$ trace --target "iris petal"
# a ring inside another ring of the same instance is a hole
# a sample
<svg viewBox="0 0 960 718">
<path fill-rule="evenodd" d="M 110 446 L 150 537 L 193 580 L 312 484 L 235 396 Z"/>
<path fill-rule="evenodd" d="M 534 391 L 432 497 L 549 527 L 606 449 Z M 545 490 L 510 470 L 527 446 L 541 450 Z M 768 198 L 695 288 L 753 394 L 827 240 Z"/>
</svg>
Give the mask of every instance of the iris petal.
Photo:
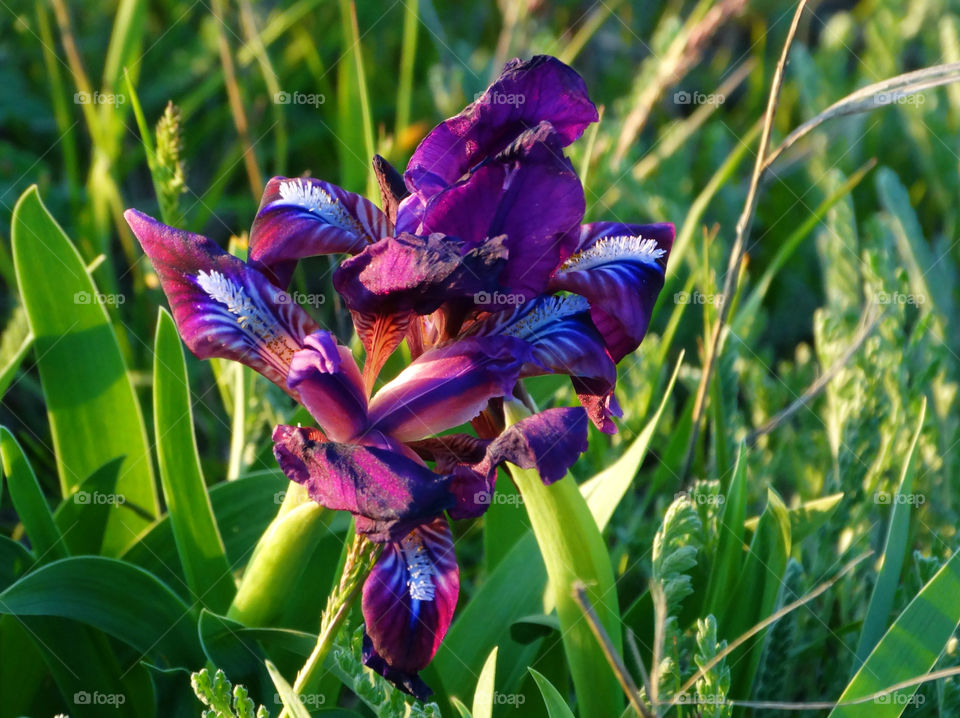
<svg viewBox="0 0 960 718">
<path fill-rule="evenodd" d="M 436 474 L 420 463 L 404 454 L 399 445 L 389 448 L 330 442 L 317 430 L 281 425 L 276 428 L 273 435 L 275 455 L 281 468 L 289 479 L 306 487 L 310 498 L 331 510 L 345 510 L 354 514 L 357 531 L 376 541 L 399 540 L 415 527 L 446 510 L 454 501 L 448 487 L 449 480 Z"/>
<path fill-rule="evenodd" d="M 493 336 L 458 340 L 425 352 L 390 382 L 382 387 L 370 402 L 370 426 L 400 441 L 413 441 L 441 432 L 470 420 L 480 412 L 491 398 L 509 395 L 530 355 L 530 349 L 527 343 L 512 337 Z"/>
<path fill-rule="evenodd" d="M 584 190 L 572 165 L 563 155 L 561 138 L 549 122 L 544 122 L 522 134 L 496 157 L 481 164 L 465 179 L 433 196 L 414 220 L 415 212 L 401 212 L 401 227 L 420 234 L 437 232 L 459 237 L 471 244 L 479 244 L 487 237 L 506 235 L 505 245 L 509 254 L 499 285 L 511 292 L 521 294 L 528 299 L 544 290 L 553 271 L 575 248 L 578 228 L 585 210 Z"/>
<path fill-rule="evenodd" d="M 281 290 L 274 286 L 258 271 L 249 267 L 207 238 L 167 226 L 135 210 L 128 210 L 124 216 L 152 262 L 168 300 L 181 337 L 193 353 L 201 359 L 219 357 L 243 362 L 287 390 L 286 378 L 292 358 L 301 347 L 305 337 L 318 328 L 314 321 Z"/>
<path fill-rule="evenodd" d="M 287 385 L 299 394 L 301 401 L 331 439 L 335 441 L 345 441 L 357 435 L 365 428 L 367 404 L 360 373 L 352 354 L 348 348 L 338 345 L 330 333 L 320 330 L 305 339 L 304 347 L 293 356 Z"/>
<path fill-rule="evenodd" d="M 438 518 L 411 531 L 400 540 L 386 544 L 363 588 L 362 607 L 365 624 L 364 662 L 392 681 L 402 690 L 424 700 L 431 692 L 417 675 L 432 659 L 451 623 L 459 594 L 459 573 L 449 526 L 445 518 Z"/>
<path fill-rule="evenodd" d="M 414 192 L 428 197 L 455 183 L 470 169 L 486 158 L 497 154 L 521 133 L 545 120 L 553 124 L 564 146 L 568 145 L 580 136 L 588 124 L 598 119 L 597 109 L 589 99 L 583 79 L 571 68 L 553 57 L 535 56 L 528 61 L 514 60 L 507 63 L 502 73 L 480 98 L 458 115 L 445 121 L 432 130 L 414 152 L 405 175 L 407 186 Z"/>
<path fill-rule="evenodd" d="M 615 363 L 636 349 L 646 332 L 655 303 L 663 285 L 667 260 L 674 238 L 674 226 L 669 224 L 635 225 L 604 222 L 583 225 L 577 251 L 554 274 L 550 284 L 551 290 L 566 290 L 582 295 L 589 300 L 594 323 L 600 331 Z"/>
<path fill-rule="evenodd" d="M 287 287 L 298 259 L 322 254 L 341 253 L 355 254 L 368 245 L 390 234 L 392 229 L 386 215 L 371 202 L 363 197 L 317 179 L 274 177 L 268 183 L 251 230 L 249 254 L 251 263 L 270 273 L 281 287 Z"/>
</svg>

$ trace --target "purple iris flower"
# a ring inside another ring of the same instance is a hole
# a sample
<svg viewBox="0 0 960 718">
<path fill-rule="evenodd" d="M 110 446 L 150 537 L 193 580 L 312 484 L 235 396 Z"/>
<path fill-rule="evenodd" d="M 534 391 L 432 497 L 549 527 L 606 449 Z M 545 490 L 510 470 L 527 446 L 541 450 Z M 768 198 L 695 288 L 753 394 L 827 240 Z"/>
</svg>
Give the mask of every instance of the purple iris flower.
<svg viewBox="0 0 960 718">
<path fill-rule="evenodd" d="M 480 516 L 488 505 L 499 465 L 506 461 L 538 470 L 545 483 L 560 479 L 586 447 L 588 419 L 607 434 L 616 431 L 616 363 L 640 344 L 661 286 L 675 230 L 671 224 L 582 223 L 585 204 L 582 185 L 564 151 L 598 115 L 577 72 L 552 57 L 539 56 L 525 62 L 512 60 L 486 93 L 457 116 L 437 125 L 417 148 L 402 178 L 381 157 L 375 160 L 385 208 L 319 179 L 277 177 L 268 183 L 250 234 L 249 262 L 234 258 L 205 237 L 168 227 L 133 209 L 125 216 L 155 268 L 184 342 L 199 358 L 222 357 L 245 363 L 276 383 L 310 412 L 320 428 L 278 426 L 274 432 L 275 454 L 284 473 L 327 508 L 352 512 L 358 532 L 385 546 L 363 588 L 364 662 L 421 700 L 430 692 L 417 673 L 430 662 L 451 623 L 459 591 L 459 575 L 448 520 Z M 332 282 L 348 308 L 366 353 L 362 371 L 352 353 L 291 300 L 285 289 L 300 258 L 331 253 L 349 254 L 336 271 Z M 583 407 L 548 409 L 505 429 L 498 402 L 511 399 L 520 378 L 556 372 L 570 375 Z M 372 393 L 385 361 L 405 338 L 414 361 Z M 475 433 L 445 433 L 470 421 Z"/>
</svg>

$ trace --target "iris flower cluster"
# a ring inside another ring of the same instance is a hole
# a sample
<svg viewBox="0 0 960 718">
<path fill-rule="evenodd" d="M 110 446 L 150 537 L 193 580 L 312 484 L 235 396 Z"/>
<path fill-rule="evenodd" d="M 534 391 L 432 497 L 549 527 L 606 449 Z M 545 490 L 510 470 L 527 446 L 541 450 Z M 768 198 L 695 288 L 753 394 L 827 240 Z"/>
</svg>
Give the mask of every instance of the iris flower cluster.
<svg viewBox="0 0 960 718">
<path fill-rule="evenodd" d="M 418 146 L 402 176 L 380 157 L 374 159 L 384 207 L 319 179 L 276 177 L 269 181 L 250 233 L 248 262 L 235 258 L 208 238 L 164 225 L 134 209 L 125 216 L 152 262 L 183 340 L 198 358 L 224 357 L 254 368 L 305 407 L 316 422 L 316 427 L 276 426 L 274 453 L 284 473 L 324 507 L 351 512 L 357 532 L 384 546 L 362 590 L 365 664 L 421 700 L 431 692 L 417 674 L 431 661 L 452 620 L 459 592 L 459 574 L 449 521 L 480 516 L 490 504 L 499 466 L 505 461 L 538 472 L 546 484 L 558 480 L 586 448 L 589 422 L 605 433 L 615 433 L 617 363 L 641 343 L 662 283 L 674 232 L 673 224 L 582 223 L 586 198 L 578 176 L 563 150 L 599 117 L 579 74 L 553 57 L 537 56 L 528 61 L 512 60 L 485 93 L 458 115 L 437 125 Z M 287 289 L 299 259 L 322 254 L 346 255 L 331 277 L 364 348 L 362 369 L 351 351 L 292 300 Z M 502 404 L 519 396 L 521 378 L 551 373 L 569 374 L 581 406 L 546 409 L 505 427 Z M 386 361 L 405 339 L 412 361 L 387 382 L 377 380 Z"/>
</svg>

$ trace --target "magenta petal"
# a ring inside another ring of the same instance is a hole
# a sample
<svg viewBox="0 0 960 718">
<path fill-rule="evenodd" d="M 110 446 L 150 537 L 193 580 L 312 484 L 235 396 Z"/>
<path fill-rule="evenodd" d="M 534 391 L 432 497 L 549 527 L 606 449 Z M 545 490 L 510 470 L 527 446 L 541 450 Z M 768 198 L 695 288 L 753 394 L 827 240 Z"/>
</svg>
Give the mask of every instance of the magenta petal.
<svg viewBox="0 0 960 718">
<path fill-rule="evenodd" d="M 285 389 L 290 362 L 308 334 L 317 329 L 315 322 L 281 290 L 274 286 L 259 272 L 249 267 L 205 237 L 167 226 L 135 210 L 127 210 L 125 218 L 151 260 L 168 300 L 181 337 L 193 353 L 201 359 L 219 357 L 241 362 L 253 368 Z"/>
<path fill-rule="evenodd" d="M 339 345 L 329 332 L 319 330 L 305 339 L 305 347 L 293 356 L 287 385 L 299 394 L 301 401 L 329 437 L 335 441 L 347 441 L 361 432 L 366 426 L 367 403 L 360 372 L 349 349 Z"/>
<path fill-rule="evenodd" d="M 305 257 L 333 253 L 357 253 L 366 246 L 390 234 L 392 229 L 386 215 L 371 202 L 363 197 L 317 179 L 274 177 L 267 184 L 250 234 L 249 257 L 251 263 L 270 272 L 283 288 L 288 284 L 297 260 Z"/>
<path fill-rule="evenodd" d="M 274 452 L 282 470 L 290 480 L 305 486 L 311 499 L 330 509 L 348 511 L 355 515 L 357 530 L 375 541 L 399 540 L 415 527 L 441 513 L 452 505 L 454 500 L 448 489 L 449 479 L 439 476 L 397 449 L 328 442 L 318 430 L 280 425 L 274 431 Z"/>
<path fill-rule="evenodd" d="M 487 404 L 490 399 L 510 395 L 523 366 L 529 361 L 530 349 L 526 343 L 513 337 L 492 336 L 480 338 L 469 338 L 451 342 L 425 352 L 390 382 L 382 387 L 370 401 L 370 426 L 400 441 L 414 441 L 443 431 L 466 422 L 475 417 Z"/>
<path fill-rule="evenodd" d="M 536 56 L 528 61 L 514 60 L 507 63 L 502 73 L 478 100 L 471 104 L 460 114 L 443 122 L 431 131 L 414 152 L 404 177 L 411 191 L 422 193 L 427 197 L 455 183 L 468 171 L 484 159 L 496 155 L 524 131 L 544 121 L 552 122 L 564 147 L 580 136 L 588 124 L 597 120 L 597 110 L 589 98 L 582 78 L 571 68 L 553 57 Z"/>
<path fill-rule="evenodd" d="M 636 349 L 647 331 L 652 311 L 663 285 L 667 260 L 674 238 L 674 226 L 670 224 L 635 225 L 603 222 L 582 226 L 578 250 L 554 274 L 550 284 L 551 290 L 566 290 L 582 295 L 589 300 L 594 323 L 600 331 L 615 363 Z"/>
<path fill-rule="evenodd" d="M 430 691 L 417 675 L 433 658 L 452 621 L 459 593 L 459 575 L 450 528 L 445 518 L 438 518 L 415 529 L 398 541 L 387 543 L 363 587 L 362 606 L 367 640 L 364 650 L 364 662 L 392 681 L 402 690 L 424 700 Z"/>
</svg>

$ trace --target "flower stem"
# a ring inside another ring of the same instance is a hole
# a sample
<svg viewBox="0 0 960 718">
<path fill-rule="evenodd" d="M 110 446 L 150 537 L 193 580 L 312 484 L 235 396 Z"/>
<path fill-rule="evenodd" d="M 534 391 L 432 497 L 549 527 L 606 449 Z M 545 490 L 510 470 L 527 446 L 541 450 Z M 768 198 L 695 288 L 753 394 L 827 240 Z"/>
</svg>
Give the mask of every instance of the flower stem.
<svg viewBox="0 0 960 718">
<path fill-rule="evenodd" d="M 367 576 L 373 567 L 381 547 L 363 536 L 354 534 L 345 558 L 338 585 L 330 595 L 323 613 L 317 643 L 308 659 L 298 673 L 293 688 L 298 696 L 308 695 L 316 689 L 316 685 L 322 675 L 318 670 L 323 664 L 339 632 L 347 618 Z M 285 708 L 279 718 L 288 718 L 291 714 Z"/>
</svg>

